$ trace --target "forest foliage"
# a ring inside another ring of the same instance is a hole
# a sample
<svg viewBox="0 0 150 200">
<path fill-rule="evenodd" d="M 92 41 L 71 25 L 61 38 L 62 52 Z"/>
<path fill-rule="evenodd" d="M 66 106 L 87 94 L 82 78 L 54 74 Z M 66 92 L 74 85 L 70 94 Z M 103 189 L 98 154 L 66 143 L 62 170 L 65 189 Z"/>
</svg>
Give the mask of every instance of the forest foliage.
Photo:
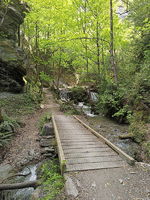
<svg viewBox="0 0 150 200">
<path fill-rule="evenodd" d="M 149 9 L 150 5 L 150 1 L 146 0 L 138 0 L 134 1 L 130 0 L 123 1 L 107 0 L 64 0 L 26 0 L 30 11 L 26 15 L 25 21 L 21 27 L 21 45 L 30 55 L 30 62 L 27 68 L 27 76 L 25 77 L 28 87 L 35 85 L 39 87 L 42 93 L 43 84 L 54 84 L 57 89 L 60 87 L 60 83 L 68 83 L 72 86 L 78 85 L 80 86 L 84 85 L 88 86 L 90 95 L 90 88 L 93 88 L 100 95 L 95 105 L 97 111 L 102 112 L 106 115 L 113 117 L 121 123 L 126 122 L 130 124 L 130 130 L 137 142 L 141 142 L 150 138 L 148 125 L 150 122 L 150 65 L 150 13 Z M 76 76 L 79 79 L 79 83 L 76 82 Z"/>
</svg>

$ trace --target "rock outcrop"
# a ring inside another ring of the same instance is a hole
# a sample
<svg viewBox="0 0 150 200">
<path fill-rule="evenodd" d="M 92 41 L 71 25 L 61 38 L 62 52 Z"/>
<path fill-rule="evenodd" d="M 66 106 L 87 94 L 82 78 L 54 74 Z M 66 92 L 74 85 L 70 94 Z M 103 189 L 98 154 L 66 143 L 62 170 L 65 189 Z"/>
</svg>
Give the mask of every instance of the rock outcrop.
<svg viewBox="0 0 150 200">
<path fill-rule="evenodd" d="M 5 0 L 0 0 L 0 91 L 6 91 L 16 93 L 18 93 L 22 91 L 24 85 L 23 76 L 27 75 L 26 74 L 26 70 L 25 67 L 27 60 L 27 55 L 20 46 L 20 26 L 23 22 L 24 21 L 25 13 L 27 10 L 26 6 L 18 0 L 11 0 L 9 4 L 5 6 Z"/>
</svg>

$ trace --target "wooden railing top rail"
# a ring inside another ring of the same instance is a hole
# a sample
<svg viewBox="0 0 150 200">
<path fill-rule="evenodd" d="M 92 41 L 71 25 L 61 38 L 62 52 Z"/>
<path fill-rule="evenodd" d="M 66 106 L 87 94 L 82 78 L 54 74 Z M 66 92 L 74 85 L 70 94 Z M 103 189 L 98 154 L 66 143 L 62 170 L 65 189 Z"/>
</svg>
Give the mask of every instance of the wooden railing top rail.
<svg viewBox="0 0 150 200">
<path fill-rule="evenodd" d="M 58 150 L 59 161 L 60 163 L 61 175 L 63 175 L 66 169 L 66 162 L 62 147 L 58 132 L 54 116 L 52 114 L 52 121 L 54 129 L 55 136 L 57 144 Z"/>
</svg>

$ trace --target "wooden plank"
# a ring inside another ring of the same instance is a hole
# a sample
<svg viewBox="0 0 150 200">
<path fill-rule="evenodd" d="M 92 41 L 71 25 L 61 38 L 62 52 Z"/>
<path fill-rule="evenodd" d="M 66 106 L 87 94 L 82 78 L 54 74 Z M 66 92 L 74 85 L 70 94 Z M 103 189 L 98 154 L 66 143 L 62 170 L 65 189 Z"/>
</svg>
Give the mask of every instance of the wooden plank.
<svg viewBox="0 0 150 200">
<path fill-rule="evenodd" d="M 71 143 L 69 142 L 74 143 L 76 143 L 81 142 L 79 143 L 83 142 L 81 143 L 88 142 L 93 142 L 97 143 L 99 141 L 97 139 L 93 138 L 94 139 L 90 138 L 91 139 L 87 138 L 80 138 L 68 139 L 70 138 L 66 139 L 62 139 L 60 136 L 61 140 L 61 142 L 64 143 Z"/>
<path fill-rule="evenodd" d="M 68 135 L 65 136 L 59 135 L 61 140 L 68 140 L 66 141 L 71 140 L 73 139 L 71 138 L 78 139 L 88 139 L 88 140 L 92 139 L 96 139 L 96 141 L 100 141 L 101 140 L 93 137 L 88 136 L 84 136 L 80 135 L 81 136 L 74 135 L 70 135 L 72 136 Z"/>
<path fill-rule="evenodd" d="M 96 163 L 92 163 L 74 164 L 75 165 L 68 164 L 66 165 L 67 169 L 66 169 L 68 172 L 73 171 L 80 171 L 91 170 L 102 169 L 117 168 L 122 167 L 124 166 L 124 162 L 120 161 L 116 161 L 114 162 L 110 162 Z"/>
<path fill-rule="evenodd" d="M 75 158 L 67 159 L 66 164 L 76 164 L 89 163 L 93 163 L 106 162 L 123 161 L 121 160 L 123 159 L 118 156 L 110 156 L 112 157 L 107 156 L 105 157 L 96 157 L 90 158 L 92 157 L 88 158 L 89 157 L 85 158 Z"/>
<path fill-rule="evenodd" d="M 59 115 L 55 116 L 56 125 L 58 123 L 62 123 L 66 122 L 69 123 L 67 122 L 71 123 L 69 122 L 73 123 L 77 123 L 76 119 L 75 119 L 71 116 L 66 117 L 65 115 Z"/>
<path fill-rule="evenodd" d="M 117 152 L 118 152 L 119 155 L 124 159 L 131 165 L 135 165 L 135 160 L 124 152 L 119 148 L 112 143 L 97 132 L 83 122 L 75 116 L 73 117 L 76 118 L 79 122 L 83 124 L 85 128 L 86 127 L 88 129 L 103 141 L 113 149 Z"/>
<path fill-rule="evenodd" d="M 69 129 L 74 130 L 76 130 L 80 129 L 80 132 L 82 130 L 86 130 L 85 127 L 84 127 L 80 124 L 76 123 L 78 124 L 70 123 L 65 123 L 61 124 L 57 124 L 57 129 L 60 130 L 58 129 L 65 130 L 71 130 Z"/>
<path fill-rule="evenodd" d="M 60 128 L 59 133 L 59 135 L 65 134 L 74 135 L 90 135 L 91 136 L 92 135 L 91 132 L 90 133 L 87 129 L 83 129 L 81 130 L 75 131 L 71 129 L 67 130 L 68 129 L 62 130 Z"/>
<path fill-rule="evenodd" d="M 64 153 L 64 154 L 71 153 L 87 153 L 90 152 L 88 153 L 92 152 L 90 153 L 95 152 L 106 152 L 110 151 L 110 148 L 106 147 L 108 148 L 92 148 L 78 149 L 63 149 Z"/>
<path fill-rule="evenodd" d="M 76 141 L 62 142 L 64 141 L 60 142 L 63 143 L 61 144 L 65 146 L 68 145 L 66 146 L 78 145 L 76 146 L 80 145 L 84 145 L 82 146 L 87 145 L 97 145 L 102 146 L 100 145 L 104 145 L 106 144 L 100 143 L 95 142 L 97 141 L 83 141 L 85 142 L 81 141 Z M 108 145 L 106 145 L 106 146 L 107 146 Z"/>
<path fill-rule="evenodd" d="M 63 150 L 68 149 L 81 149 L 94 148 L 106 148 L 109 146 L 105 145 L 100 145 L 102 146 L 98 145 L 82 145 L 84 144 L 79 145 L 73 144 L 75 145 L 62 145 Z"/>
<path fill-rule="evenodd" d="M 108 156 L 112 156 L 116 155 L 114 156 L 118 155 L 113 151 L 109 151 L 111 152 L 100 152 L 86 153 L 79 153 L 65 154 L 65 157 L 66 159 L 71 158 L 79 158 L 94 157 L 101 157 Z"/>
<path fill-rule="evenodd" d="M 88 134 L 83 134 L 85 133 L 80 134 L 82 133 L 78 134 L 78 132 L 76 131 L 73 133 L 70 134 L 66 133 L 68 134 L 64 133 L 66 132 L 62 133 L 59 132 L 60 137 L 64 138 L 63 137 L 66 139 L 69 137 L 72 138 L 93 138 L 99 140 L 97 141 L 101 141 L 100 138 L 98 138 L 94 135 L 92 133 Z"/>
<path fill-rule="evenodd" d="M 60 137 L 64 138 L 62 137 L 66 138 L 71 137 L 71 138 L 76 137 L 84 137 L 82 138 L 86 137 L 89 138 L 92 136 L 89 134 L 80 134 L 76 133 L 72 134 L 71 132 L 71 134 L 59 133 Z M 102 141 L 99 139 L 98 137 L 99 141 Z"/>
<path fill-rule="evenodd" d="M 78 121 L 72 118 L 72 119 L 67 118 L 69 119 L 60 120 L 55 118 L 56 124 L 61 124 L 65 123 L 69 124 L 72 123 L 76 123 L 77 125 Z"/>
</svg>

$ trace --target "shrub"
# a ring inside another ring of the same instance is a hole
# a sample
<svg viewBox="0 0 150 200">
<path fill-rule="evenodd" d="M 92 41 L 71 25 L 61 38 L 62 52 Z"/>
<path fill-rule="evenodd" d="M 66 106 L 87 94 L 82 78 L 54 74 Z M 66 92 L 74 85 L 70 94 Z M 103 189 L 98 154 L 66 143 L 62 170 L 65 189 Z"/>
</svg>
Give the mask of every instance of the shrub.
<svg viewBox="0 0 150 200">
<path fill-rule="evenodd" d="M 44 200 L 48 200 L 52 199 L 55 200 L 57 199 L 57 195 L 60 194 L 61 190 L 64 186 L 64 177 L 60 175 L 60 170 L 59 166 L 55 164 L 55 160 L 50 160 L 50 161 L 43 164 L 42 169 L 42 173 L 43 171 L 41 178 L 44 185 L 44 193 L 46 193 L 45 197 L 41 199 Z"/>
<path fill-rule="evenodd" d="M 39 123 L 39 130 L 42 130 L 44 123 L 46 123 L 50 122 L 52 115 L 52 113 L 49 114 L 45 113 L 42 117 Z"/>
<path fill-rule="evenodd" d="M 16 128 L 20 127 L 17 120 L 15 119 L 11 119 L 6 115 L 3 116 L 4 122 L 0 124 L 0 146 L 6 145 L 13 135 L 14 130 L 15 126 Z"/>
<path fill-rule="evenodd" d="M 116 118 L 120 123 L 122 121 L 126 121 L 126 116 L 129 114 L 131 114 L 131 110 L 130 106 L 126 103 L 126 99 L 128 91 L 126 87 L 123 86 L 125 85 L 117 85 L 116 83 L 109 81 L 111 82 L 107 83 L 107 89 L 102 93 L 100 92 L 98 101 L 97 102 L 96 107 L 97 111 L 99 111 L 103 113 L 104 115 Z"/>
<path fill-rule="evenodd" d="M 89 101 L 88 94 L 86 89 L 81 87 L 75 87 L 71 89 L 71 99 L 74 100 L 75 103 L 82 102 L 88 103 Z"/>
<path fill-rule="evenodd" d="M 145 139 L 147 126 L 145 122 L 142 120 L 143 116 L 143 112 L 141 111 L 135 111 L 131 118 L 130 119 L 130 124 L 129 131 L 132 135 L 134 140 L 138 143 L 140 143 L 144 141 Z"/>
</svg>

